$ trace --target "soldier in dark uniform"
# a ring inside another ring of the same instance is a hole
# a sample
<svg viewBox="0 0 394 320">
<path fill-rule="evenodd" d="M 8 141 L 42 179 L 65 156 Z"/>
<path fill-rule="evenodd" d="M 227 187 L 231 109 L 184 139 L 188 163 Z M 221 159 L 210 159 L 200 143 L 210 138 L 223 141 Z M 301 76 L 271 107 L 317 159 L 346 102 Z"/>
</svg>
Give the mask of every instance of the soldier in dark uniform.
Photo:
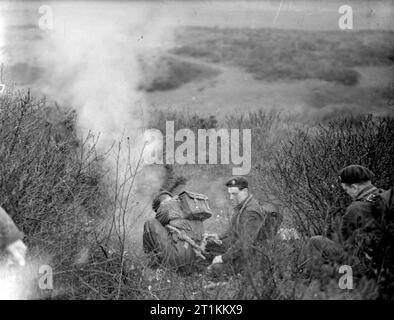
<svg viewBox="0 0 394 320">
<path fill-rule="evenodd" d="M 0 255 L 6 258 L 7 260 L 17 264 L 20 266 L 24 266 L 25 264 L 26 245 L 22 241 L 23 237 L 23 233 L 19 231 L 19 230 L 13 221 L 5 211 L 4 209 L 0 207 Z"/>
<path fill-rule="evenodd" d="M 162 191 L 156 195 L 153 201 L 152 208 L 156 214 L 154 218 L 145 222 L 143 236 L 143 248 L 145 253 L 151 256 L 153 265 L 162 265 L 177 269 L 190 266 L 203 251 L 198 247 L 201 243 L 204 231 L 202 220 L 190 220 L 184 218 L 177 197 L 166 191 Z"/>
<path fill-rule="evenodd" d="M 356 263 L 368 256 L 368 237 L 374 233 L 375 227 L 375 220 L 373 216 L 372 203 L 373 197 L 385 191 L 375 187 L 371 182 L 374 174 L 368 169 L 359 165 L 350 165 L 339 171 L 339 180 L 343 189 L 353 200 L 344 213 L 328 217 L 330 228 L 327 237 L 319 236 L 312 237 L 308 242 L 302 254 L 304 268 L 309 269 L 316 267 L 326 262 L 335 262 L 339 264 L 347 263 L 356 261 Z"/>
<path fill-rule="evenodd" d="M 341 230 L 342 240 L 346 246 L 352 246 L 356 245 L 357 237 L 360 233 L 366 233 L 373 231 L 375 218 L 374 220 L 372 209 L 372 201 L 375 196 L 384 192 L 384 190 L 376 188 L 371 182 L 373 175 L 371 171 L 364 167 L 357 165 L 351 165 L 341 170 L 339 174 L 341 185 L 348 195 L 352 197 L 353 201 L 349 206 L 342 218 Z"/>
<path fill-rule="evenodd" d="M 264 225 L 266 216 L 255 198 L 249 193 L 248 186 L 248 181 L 243 177 L 236 177 L 229 180 L 226 184 L 230 198 L 231 203 L 234 209 L 229 228 L 223 234 L 214 236 L 215 240 L 220 240 L 222 243 L 218 252 L 222 252 L 214 257 L 210 268 L 215 273 L 221 273 L 232 269 L 236 271 L 241 269 L 245 262 L 249 261 L 253 252 L 253 248 L 258 241 L 266 237 L 264 233 Z"/>
</svg>

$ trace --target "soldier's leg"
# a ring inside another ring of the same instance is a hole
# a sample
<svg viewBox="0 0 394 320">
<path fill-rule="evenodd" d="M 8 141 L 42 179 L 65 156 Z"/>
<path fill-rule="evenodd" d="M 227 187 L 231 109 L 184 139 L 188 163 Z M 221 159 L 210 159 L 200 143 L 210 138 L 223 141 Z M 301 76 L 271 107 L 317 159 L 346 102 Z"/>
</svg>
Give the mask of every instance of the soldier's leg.
<svg viewBox="0 0 394 320">
<path fill-rule="evenodd" d="M 315 236 L 310 239 L 309 245 L 310 247 L 309 249 L 311 253 L 320 256 L 322 256 L 323 259 L 331 261 L 338 262 L 343 256 L 344 252 L 342 247 L 337 243 L 329 239 L 322 236 Z"/>
<path fill-rule="evenodd" d="M 143 246 L 144 252 L 148 254 L 152 254 L 157 261 L 155 262 L 166 264 L 171 261 L 176 253 L 176 249 L 174 247 L 171 236 L 168 233 L 166 229 L 157 219 L 152 219 L 145 222 L 144 226 L 143 239 Z"/>
<path fill-rule="evenodd" d="M 186 271 L 190 271 L 191 268 L 196 260 L 196 255 L 193 249 L 190 244 L 184 241 L 177 241 L 174 245 L 175 252 L 172 256 L 168 262 L 169 265 L 177 270 Z"/>
<path fill-rule="evenodd" d="M 327 263 L 339 263 L 342 258 L 343 258 L 344 254 L 343 248 L 335 242 L 325 237 L 321 236 L 313 236 L 306 243 L 301 250 L 300 258 L 298 261 L 298 267 L 301 269 L 309 270 L 321 268 L 321 265 Z"/>
<path fill-rule="evenodd" d="M 232 262 L 213 264 L 210 271 L 210 275 L 220 280 L 224 280 L 228 276 L 236 274 L 239 269 L 239 262 L 233 260 Z M 224 254 L 232 244 L 232 239 L 228 237 L 229 238 L 222 239 L 221 245 L 213 244 L 210 252 L 210 257 L 211 259 L 218 255 Z"/>
</svg>

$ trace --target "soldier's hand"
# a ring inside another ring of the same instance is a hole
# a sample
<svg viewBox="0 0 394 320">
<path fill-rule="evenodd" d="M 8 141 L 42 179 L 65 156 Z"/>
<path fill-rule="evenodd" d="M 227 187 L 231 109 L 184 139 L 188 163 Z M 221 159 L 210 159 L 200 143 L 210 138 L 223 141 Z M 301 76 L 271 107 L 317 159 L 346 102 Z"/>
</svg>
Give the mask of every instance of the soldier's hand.
<svg viewBox="0 0 394 320">
<path fill-rule="evenodd" d="M 27 249 L 26 245 L 24 244 L 22 240 L 19 240 L 12 243 L 6 247 L 6 250 L 10 255 L 13 261 L 22 267 L 25 266 L 26 262 L 25 258 Z"/>
<path fill-rule="evenodd" d="M 204 236 L 204 240 L 206 240 L 209 244 L 209 242 L 213 242 L 219 244 L 221 244 L 221 240 L 219 238 L 218 234 L 214 233 L 216 234 L 211 234 L 205 233 Z"/>
<path fill-rule="evenodd" d="M 207 267 L 208 271 L 212 271 L 213 265 L 215 264 L 219 264 L 223 263 L 222 257 L 221 255 L 219 256 L 215 256 L 212 262 L 208 267 L 208 269 Z"/>
<path fill-rule="evenodd" d="M 220 255 L 218 256 L 217 256 L 213 259 L 212 264 L 223 263 L 223 260 L 221 255 Z"/>
</svg>

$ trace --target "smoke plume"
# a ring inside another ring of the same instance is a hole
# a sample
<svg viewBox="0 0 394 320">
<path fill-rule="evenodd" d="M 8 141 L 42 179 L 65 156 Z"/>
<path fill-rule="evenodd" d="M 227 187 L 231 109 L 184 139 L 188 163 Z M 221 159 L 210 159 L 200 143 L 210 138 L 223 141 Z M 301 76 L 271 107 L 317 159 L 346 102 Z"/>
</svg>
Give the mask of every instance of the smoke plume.
<svg viewBox="0 0 394 320">
<path fill-rule="evenodd" d="M 158 58 L 157 52 L 172 44 L 172 31 L 164 15 L 160 14 L 161 7 L 153 4 L 145 3 L 141 6 L 128 7 L 125 11 L 122 3 L 97 2 L 85 3 L 66 3 L 49 5 L 53 12 L 53 29 L 46 32 L 45 38 L 33 51 L 37 57 L 40 65 L 45 66 L 46 74 L 39 86 L 43 93 L 55 100 L 61 105 L 69 107 L 77 111 L 78 131 L 82 138 L 89 134 L 100 137 L 97 146 L 100 152 L 105 152 L 112 148 L 112 155 L 108 159 L 108 164 L 112 171 L 113 180 L 124 182 L 121 189 L 116 190 L 128 199 L 127 193 L 132 188 L 134 212 L 128 212 L 129 224 L 135 229 L 142 229 L 141 222 L 136 223 L 137 215 L 141 218 L 140 210 L 147 210 L 152 194 L 162 185 L 163 173 L 160 169 L 151 170 L 148 168 L 135 179 L 129 177 L 141 166 L 141 156 L 146 142 L 143 133 L 149 116 L 146 110 L 146 102 L 143 92 L 137 89 L 142 79 L 140 64 L 141 57 L 153 61 Z"/>
</svg>

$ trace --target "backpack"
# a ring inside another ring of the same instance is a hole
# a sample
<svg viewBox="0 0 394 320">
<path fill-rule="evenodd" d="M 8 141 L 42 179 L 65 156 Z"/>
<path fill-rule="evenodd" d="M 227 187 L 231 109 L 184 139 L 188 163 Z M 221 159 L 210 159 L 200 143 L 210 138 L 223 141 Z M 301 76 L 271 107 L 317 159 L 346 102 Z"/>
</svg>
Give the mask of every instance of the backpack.
<svg viewBox="0 0 394 320">
<path fill-rule="evenodd" d="M 209 206 L 208 199 L 206 195 L 198 193 L 186 191 L 182 191 L 178 196 L 181 205 L 182 211 L 186 216 L 186 219 L 195 220 L 199 220 L 204 221 L 212 216 L 212 212 Z"/>
<path fill-rule="evenodd" d="M 392 268 L 394 261 L 394 187 L 388 190 L 378 194 L 376 194 L 367 199 L 372 205 L 372 215 L 375 221 L 376 230 L 373 235 L 373 241 L 371 244 L 371 259 L 378 275 L 382 273 L 386 274 L 384 277 L 388 277 L 386 272 L 393 273 Z"/>
<path fill-rule="evenodd" d="M 394 188 L 392 188 L 379 194 L 373 195 L 375 196 L 371 199 L 372 205 L 372 213 L 377 223 L 387 232 L 394 231 L 392 230 L 394 219 Z"/>
<path fill-rule="evenodd" d="M 284 218 L 282 213 L 280 213 L 278 207 L 270 203 L 265 203 L 261 205 L 260 206 L 261 210 L 265 213 L 265 219 L 261 229 L 260 229 L 258 238 L 261 239 L 272 239 L 277 234 L 281 224 L 282 224 Z"/>
</svg>

